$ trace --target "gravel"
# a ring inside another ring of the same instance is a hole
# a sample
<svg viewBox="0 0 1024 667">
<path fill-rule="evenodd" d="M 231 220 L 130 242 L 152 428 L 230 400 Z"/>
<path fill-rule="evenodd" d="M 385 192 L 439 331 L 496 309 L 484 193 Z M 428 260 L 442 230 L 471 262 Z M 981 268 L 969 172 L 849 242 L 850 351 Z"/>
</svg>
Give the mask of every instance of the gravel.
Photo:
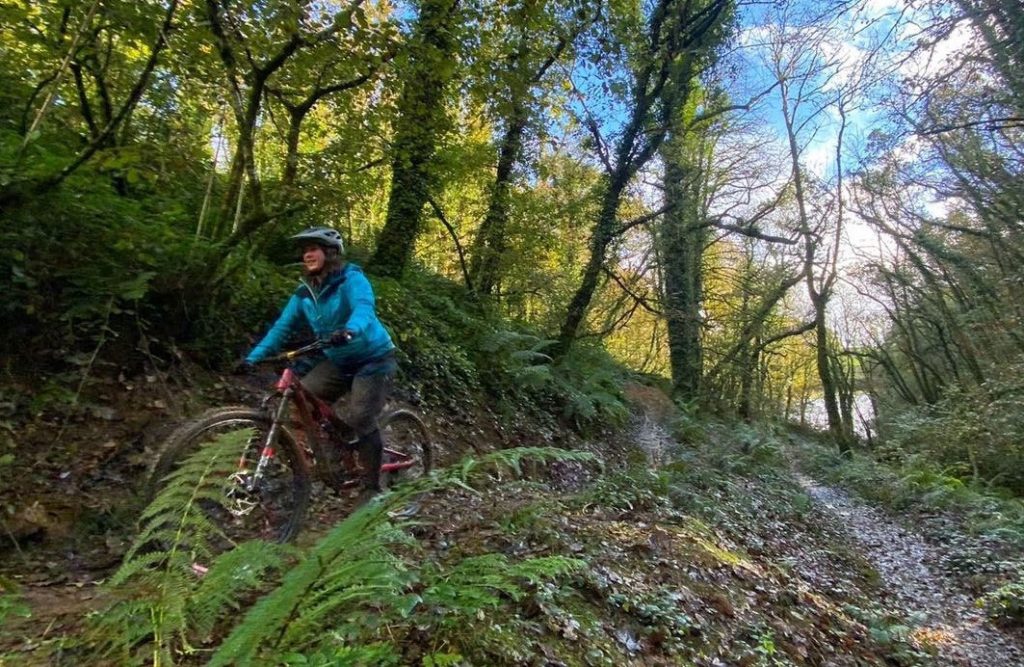
<svg viewBox="0 0 1024 667">
<path fill-rule="evenodd" d="M 890 598 L 887 602 L 909 611 L 911 616 L 924 618 L 914 634 L 916 640 L 936 648 L 936 664 L 977 667 L 1018 667 L 1024 664 L 1024 652 L 1012 638 L 990 624 L 971 598 L 959 590 L 954 582 L 936 571 L 931 564 L 941 562 L 941 549 L 928 543 L 913 531 L 901 526 L 885 515 L 837 489 L 825 486 L 797 472 L 796 479 L 811 497 L 861 549 L 885 582 Z"/>
</svg>

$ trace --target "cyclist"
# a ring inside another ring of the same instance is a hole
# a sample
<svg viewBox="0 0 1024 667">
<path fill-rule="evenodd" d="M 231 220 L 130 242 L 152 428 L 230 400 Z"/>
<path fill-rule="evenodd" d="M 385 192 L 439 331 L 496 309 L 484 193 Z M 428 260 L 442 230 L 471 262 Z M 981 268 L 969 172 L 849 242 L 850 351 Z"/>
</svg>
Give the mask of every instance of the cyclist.
<svg viewBox="0 0 1024 667">
<path fill-rule="evenodd" d="M 330 341 L 333 345 L 325 350 L 324 357 L 302 376 L 303 387 L 322 399 L 332 403 L 348 393 L 349 399 L 343 419 L 357 434 L 356 448 L 364 471 L 362 501 L 380 491 L 380 473 L 383 446 L 377 420 L 383 408 L 391 381 L 397 369 L 393 342 L 376 315 L 372 287 L 359 266 L 345 260 L 342 236 L 330 227 L 313 227 L 290 237 L 299 245 L 305 276 L 270 330 L 245 358 L 244 365 L 251 366 L 279 352 L 289 337 L 305 320 L 319 339 Z"/>
</svg>

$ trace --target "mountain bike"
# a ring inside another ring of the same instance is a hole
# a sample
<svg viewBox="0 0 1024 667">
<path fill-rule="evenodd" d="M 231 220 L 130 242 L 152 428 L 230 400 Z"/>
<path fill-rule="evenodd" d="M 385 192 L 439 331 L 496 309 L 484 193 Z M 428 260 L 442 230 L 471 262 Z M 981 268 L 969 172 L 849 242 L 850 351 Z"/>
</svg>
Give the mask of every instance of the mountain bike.
<svg viewBox="0 0 1024 667">
<path fill-rule="evenodd" d="M 147 490 L 151 499 L 181 463 L 219 436 L 235 431 L 247 430 L 243 443 L 239 446 L 237 463 L 215 493 L 204 493 L 198 503 L 207 518 L 221 530 L 230 544 L 254 538 L 286 543 L 298 534 L 308 509 L 313 485 L 318 480 L 339 494 L 362 479 L 354 448 L 355 435 L 329 404 L 305 390 L 296 371 L 290 366 L 285 368 L 269 393 L 257 407 L 231 406 L 213 408 L 178 428 L 166 439 L 149 473 Z M 429 432 L 421 418 L 409 409 L 386 407 L 378 421 L 385 444 L 380 475 L 385 486 L 428 473 L 434 464 Z M 330 344 L 318 341 L 267 360 L 272 362 L 291 361 L 325 350 Z"/>
</svg>

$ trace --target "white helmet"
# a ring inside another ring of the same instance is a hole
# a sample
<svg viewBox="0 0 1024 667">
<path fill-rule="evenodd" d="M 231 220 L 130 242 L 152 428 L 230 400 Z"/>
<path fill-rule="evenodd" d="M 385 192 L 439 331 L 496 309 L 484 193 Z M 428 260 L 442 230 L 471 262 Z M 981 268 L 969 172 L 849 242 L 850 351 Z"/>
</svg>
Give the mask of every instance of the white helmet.
<svg viewBox="0 0 1024 667">
<path fill-rule="evenodd" d="M 313 227 L 305 230 L 289 238 L 299 243 L 310 242 L 315 243 L 327 248 L 335 248 L 339 254 L 344 253 L 344 247 L 342 238 L 339 232 L 334 229 L 327 227 Z"/>
</svg>

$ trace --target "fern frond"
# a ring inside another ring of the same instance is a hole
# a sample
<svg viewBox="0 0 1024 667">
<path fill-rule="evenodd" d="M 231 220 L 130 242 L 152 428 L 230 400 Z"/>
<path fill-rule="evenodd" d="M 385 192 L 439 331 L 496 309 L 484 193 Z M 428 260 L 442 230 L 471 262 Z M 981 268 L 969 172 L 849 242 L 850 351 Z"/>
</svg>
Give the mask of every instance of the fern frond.
<svg viewBox="0 0 1024 667">
<path fill-rule="evenodd" d="M 115 600 L 104 612 L 91 618 L 90 642 L 104 655 L 118 654 L 120 664 L 161 663 L 172 664 L 175 648 L 188 649 L 190 600 L 199 584 L 191 566 L 196 555 L 210 556 L 210 539 L 223 537 L 222 531 L 208 519 L 200 506 L 201 502 L 223 502 L 223 479 L 235 468 L 239 449 L 247 445 L 252 434 L 249 428 L 219 436 L 187 457 L 174 472 L 166 477 L 164 486 L 142 514 L 143 528 L 131 546 L 122 565 L 107 584 L 107 590 Z M 224 593 L 212 596 L 211 606 L 221 605 L 225 599 Z M 206 587 L 211 590 L 223 579 L 216 578 Z"/>
<path fill-rule="evenodd" d="M 509 355 L 512 360 L 525 364 L 534 364 L 546 362 L 550 363 L 554 360 L 550 356 L 541 352 L 530 349 L 526 350 L 520 350 L 513 352 Z"/>
<path fill-rule="evenodd" d="M 502 329 L 494 332 L 484 337 L 480 344 L 480 349 L 484 352 L 493 353 L 510 348 L 521 348 L 535 345 L 539 342 L 548 342 L 536 336 L 529 334 L 525 334 L 510 330 Z"/>
<path fill-rule="evenodd" d="M 532 583 L 546 581 L 578 571 L 586 567 L 586 561 L 558 556 L 532 559 L 517 563 L 510 563 L 505 555 L 493 553 L 465 559 L 449 570 L 432 569 L 425 577 L 426 587 L 422 595 L 425 605 L 440 607 L 448 615 L 471 617 L 483 608 L 498 606 L 503 595 L 515 600 L 520 599 L 525 592 L 520 584 L 522 580 Z"/>
<path fill-rule="evenodd" d="M 150 572 L 155 565 L 164 563 L 167 559 L 167 554 L 160 552 L 150 552 L 131 559 L 124 562 L 107 583 L 109 587 L 116 587 L 120 586 L 144 573 Z"/>
<path fill-rule="evenodd" d="M 423 575 L 417 567 L 408 568 L 393 553 L 394 546 L 409 543 L 405 530 L 413 523 L 389 521 L 388 512 L 424 492 L 455 486 L 467 487 L 481 477 L 502 470 L 521 470 L 526 459 L 543 462 L 562 461 L 599 462 L 591 453 L 553 448 L 519 448 L 495 452 L 483 457 L 465 459 L 462 464 L 416 481 L 382 497 L 378 502 L 367 504 L 337 525 L 285 574 L 279 586 L 255 603 L 215 652 L 208 665 L 247 665 L 281 661 L 281 656 L 297 651 L 304 655 L 334 654 L 338 649 L 335 632 L 346 623 L 357 623 L 361 611 L 373 608 L 395 615 L 408 615 L 423 599 L 412 588 Z M 571 559 L 540 559 L 512 565 L 500 555 L 471 559 L 455 572 L 435 570 L 426 577 L 435 585 L 432 594 L 438 604 L 443 598 L 455 608 L 460 595 L 471 597 L 473 610 L 497 603 L 502 595 L 513 597 L 522 594 L 521 583 L 560 575 L 582 565 Z M 456 588 L 444 588 L 454 582 Z"/>
<path fill-rule="evenodd" d="M 521 474 L 523 461 L 528 461 L 549 464 L 555 462 L 576 462 L 603 466 L 602 462 L 593 453 L 577 450 L 569 450 L 552 447 L 520 447 L 496 451 L 481 457 L 464 461 L 461 467 L 457 469 L 459 481 L 470 484 L 476 476 L 493 472 L 511 471 L 517 475 Z"/>
<path fill-rule="evenodd" d="M 273 639 L 279 650 L 304 641 L 310 626 L 304 622 L 289 627 L 311 609 L 311 603 L 322 606 L 325 602 L 314 595 L 328 580 L 334 590 L 344 590 L 347 582 L 353 590 L 370 576 L 378 586 L 374 596 L 380 596 L 385 589 L 397 596 L 403 592 L 407 577 L 389 565 L 374 566 L 374 560 L 358 557 L 386 549 L 387 537 L 394 534 L 385 513 L 393 504 L 381 502 L 366 505 L 340 523 L 313 547 L 306 557 L 287 573 L 278 588 L 257 602 L 221 645 L 209 662 L 211 666 L 222 665 L 251 664 Z M 342 600 L 334 609 L 363 599 L 357 596 Z M 434 483 L 428 478 L 424 483 Z"/>
<path fill-rule="evenodd" d="M 187 614 L 192 629 L 201 637 L 208 637 L 225 612 L 238 609 L 242 597 L 262 584 L 268 572 L 282 568 L 289 550 L 281 545 L 256 541 L 246 542 L 217 558 L 212 564 L 190 596 Z"/>
<path fill-rule="evenodd" d="M 536 389 L 544 386 L 554 381 L 554 376 L 550 366 L 546 365 L 535 364 L 533 365 L 527 365 L 515 371 L 514 376 L 517 382 L 523 385 Z"/>
</svg>

